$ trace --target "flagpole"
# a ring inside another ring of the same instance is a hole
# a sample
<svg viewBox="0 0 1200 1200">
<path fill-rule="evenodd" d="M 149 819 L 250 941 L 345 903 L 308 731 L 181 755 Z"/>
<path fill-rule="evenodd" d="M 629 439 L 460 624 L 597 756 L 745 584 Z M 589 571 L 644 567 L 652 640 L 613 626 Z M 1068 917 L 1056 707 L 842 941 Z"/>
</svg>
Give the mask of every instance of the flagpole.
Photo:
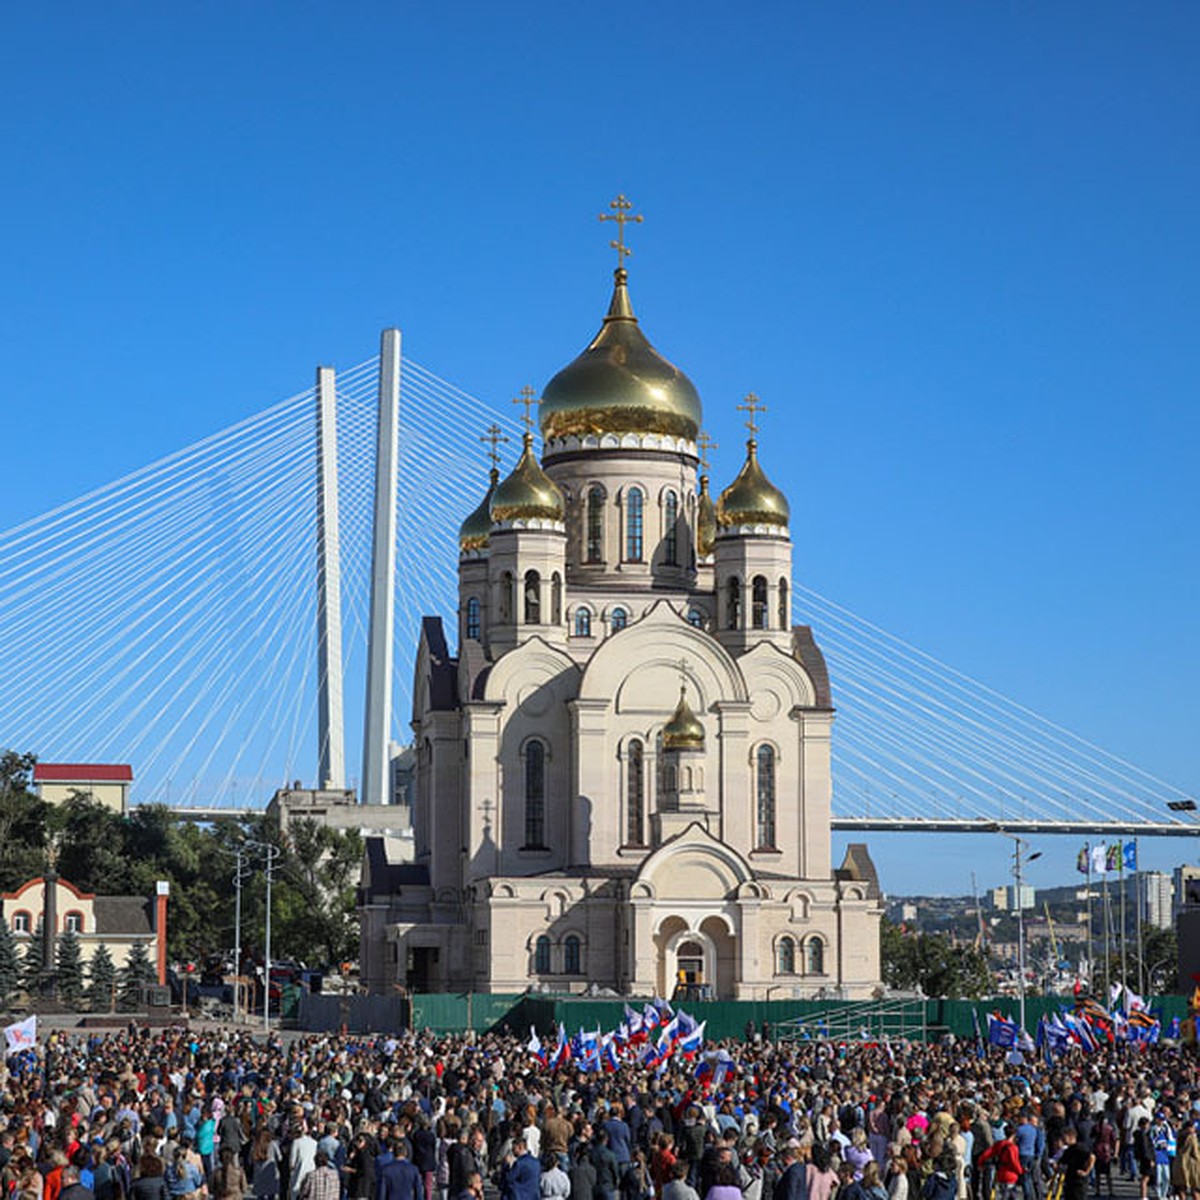
<svg viewBox="0 0 1200 1200">
<path fill-rule="evenodd" d="M 1134 847 L 1134 871 L 1133 876 L 1135 892 L 1135 937 L 1138 961 L 1138 969 L 1139 995 L 1145 997 L 1146 993 L 1144 972 L 1145 966 L 1145 957 L 1142 936 L 1142 905 L 1139 893 L 1138 880 L 1140 868 L 1140 852 L 1138 840 L 1135 836 L 1133 843 Z"/>
<path fill-rule="evenodd" d="M 1091 850 L 1090 843 L 1085 843 L 1086 881 L 1086 891 L 1085 895 L 1087 926 L 1088 992 L 1094 991 L 1095 967 L 1093 949 L 1093 922 L 1091 880 Z"/>
<path fill-rule="evenodd" d="M 1124 843 L 1123 838 L 1118 844 L 1119 848 L 1118 861 L 1120 897 L 1120 966 L 1122 987 L 1127 987 L 1127 967 L 1126 956 L 1127 934 L 1126 891 L 1124 876 Z"/>
<path fill-rule="evenodd" d="M 1111 987 L 1111 928 L 1107 863 L 1107 858 L 1102 873 L 1102 914 L 1104 937 L 1104 1000 L 1107 1005 Z M 1104 853 L 1107 857 L 1107 846 Z"/>
</svg>

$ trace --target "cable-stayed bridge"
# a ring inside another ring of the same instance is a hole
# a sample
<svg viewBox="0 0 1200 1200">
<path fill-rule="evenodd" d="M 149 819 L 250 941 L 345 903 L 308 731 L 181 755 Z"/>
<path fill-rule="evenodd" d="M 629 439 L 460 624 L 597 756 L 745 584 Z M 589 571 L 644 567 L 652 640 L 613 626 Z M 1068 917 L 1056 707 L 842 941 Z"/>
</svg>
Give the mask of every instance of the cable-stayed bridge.
<svg viewBox="0 0 1200 1200">
<path fill-rule="evenodd" d="M 218 433 L 0 535 L 0 744 L 56 761 L 125 761 L 136 766 L 135 799 L 208 815 L 260 808 L 278 786 L 342 770 L 341 733 L 330 734 L 330 684 L 346 706 L 334 729 L 365 730 L 369 753 L 406 740 L 413 653 L 422 615 L 438 612 L 454 627 L 458 525 L 483 495 L 489 463 L 477 433 L 493 423 L 520 442 L 511 412 L 474 398 L 400 352 L 385 334 L 383 354 L 336 373 Z M 1183 835 L 1200 833 L 1183 792 L 910 645 L 798 580 L 793 591 L 794 619 L 812 625 L 829 662 L 839 716 L 834 742 L 834 826 L 841 829 Z M 395 635 L 375 647 L 376 669 L 368 688 L 370 632 L 391 601 Z M 381 539 L 393 549 L 395 573 L 381 569 Z M 394 479 L 394 496 L 381 487 L 376 473 Z"/>
</svg>

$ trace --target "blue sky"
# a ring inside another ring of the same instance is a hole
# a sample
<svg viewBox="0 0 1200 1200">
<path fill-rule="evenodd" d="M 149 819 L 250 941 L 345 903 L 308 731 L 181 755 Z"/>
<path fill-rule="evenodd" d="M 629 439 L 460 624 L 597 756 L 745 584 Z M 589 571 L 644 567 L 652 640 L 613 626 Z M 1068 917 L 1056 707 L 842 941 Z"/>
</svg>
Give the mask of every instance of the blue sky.
<svg viewBox="0 0 1200 1200">
<path fill-rule="evenodd" d="M 763 462 L 794 502 L 797 576 L 822 593 L 1183 788 L 1199 792 L 1194 685 L 1200 666 L 1195 616 L 1200 286 L 1200 77 L 1194 69 L 1200 12 L 1194 5 L 759 4 L 534 5 L 118 4 L 12 8 L 0 44 L 4 83 L 0 345 L 5 365 L 6 486 L 0 496 L 3 529 L 308 386 L 316 361 L 351 364 L 370 355 L 383 324 L 402 325 L 409 354 L 477 395 L 503 401 L 528 380 L 540 385 L 589 339 L 606 299 L 610 255 L 595 213 L 621 189 L 648 217 L 634 235 L 634 301 L 651 337 L 700 387 L 722 479 L 738 466 L 737 399 L 752 388 L 768 403 Z M 910 890 L 929 878 L 923 850 L 886 838 L 876 855 L 890 890 Z M 1048 843 L 1042 879 L 1065 878 L 1074 843 Z M 941 890 L 967 890 L 969 866 L 950 846 Z M 1003 873 L 1004 849 L 978 848 L 981 887 Z M 1151 851 L 1164 864 L 1197 854 L 1179 843 Z"/>
</svg>

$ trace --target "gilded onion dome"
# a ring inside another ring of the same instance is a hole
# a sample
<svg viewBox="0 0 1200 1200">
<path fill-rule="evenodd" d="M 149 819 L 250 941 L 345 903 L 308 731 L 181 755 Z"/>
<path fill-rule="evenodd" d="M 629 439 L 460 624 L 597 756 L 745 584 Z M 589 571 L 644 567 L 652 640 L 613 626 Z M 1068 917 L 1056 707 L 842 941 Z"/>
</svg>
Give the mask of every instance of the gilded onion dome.
<svg viewBox="0 0 1200 1200">
<path fill-rule="evenodd" d="M 490 518 L 493 523 L 517 520 L 540 520 L 560 522 L 564 519 L 565 504 L 561 491 L 543 471 L 533 451 L 533 435 L 527 432 L 524 436 L 523 451 L 512 472 L 491 493 Z"/>
<path fill-rule="evenodd" d="M 697 506 L 697 516 L 696 549 L 699 557 L 708 557 L 713 551 L 717 529 L 717 512 L 709 491 L 709 477 L 705 474 L 700 476 L 700 485 Z"/>
<path fill-rule="evenodd" d="M 659 434 L 693 441 L 701 428 L 701 402 L 696 389 L 686 375 L 655 351 L 641 330 L 629 300 L 626 270 L 617 268 L 611 304 L 599 333 L 576 359 L 557 373 L 544 389 L 540 407 L 540 427 L 544 439 L 612 433 Z"/>
<path fill-rule="evenodd" d="M 790 517 L 789 504 L 784 494 L 768 480 L 758 461 L 756 439 L 750 438 L 747 442 L 747 457 L 736 478 L 721 494 L 717 504 L 717 519 L 722 528 L 761 525 L 787 528 Z"/>
<path fill-rule="evenodd" d="M 492 523 L 490 511 L 491 503 L 499 478 L 499 472 L 494 466 L 490 472 L 489 486 L 486 494 L 479 506 L 465 519 L 460 527 L 459 536 L 460 552 L 479 551 L 487 548 Z"/>
<path fill-rule="evenodd" d="M 662 730 L 663 746 L 665 750 L 695 749 L 703 748 L 705 736 L 703 725 L 690 708 L 686 696 L 686 685 L 682 685 L 678 704 L 671 718 Z"/>
</svg>

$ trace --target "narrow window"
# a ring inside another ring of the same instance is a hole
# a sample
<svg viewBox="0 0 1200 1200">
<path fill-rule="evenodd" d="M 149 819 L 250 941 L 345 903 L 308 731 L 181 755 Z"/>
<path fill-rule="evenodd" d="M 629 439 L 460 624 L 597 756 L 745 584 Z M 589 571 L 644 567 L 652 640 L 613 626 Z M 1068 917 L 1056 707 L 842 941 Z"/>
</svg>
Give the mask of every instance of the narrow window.
<svg viewBox="0 0 1200 1200">
<path fill-rule="evenodd" d="M 20 911 L 14 914 L 12 925 L 12 929 L 14 933 L 27 934 L 30 932 L 30 916 L 28 912 Z"/>
<path fill-rule="evenodd" d="M 562 623 L 562 583 L 559 573 L 555 572 L 552 576 L 551 593 L 551 621 L 556 627 Z"/>
<path fill-rule="evenodd" d="M 632 562 L 640 562 L 643 558 L 644 500 L 642 492 L 637 488 L 629 488 L 626 497 L 626 560 Z"/>
<path fill-rule="evenodd" d="M 688 622 L 694 627 L 699 628 L 703 628 L 704 624 L 704 613 L 697 608 L 691 608 L 688 613 Z"/>
<path fill-rule="evenodd" d="M 823 941 L 817 937 L 811 937 L 807 944 L 807 973 L 813 975 L 823 975 L 825 971 L 825 950 Z"/>
<path fill-rule="evenodd" d="M 767 583 L 766 578 L 760 575 L 754 577 L 752 584 L 752 625 L 754 629 L 766 629 L 768 624 L 768 604 Z"/>
<path fill-rule="evenodd" d="M 668 491 L 665 498 L 664 509 L 664 564 L 673 566 L 677 564 L 678 538 L 677 534 L 678 514 L 678 499 L 676 493 Z"/>
<path fill-rule="evenodd" d="M 591 613 L 589 609 L 585 607 L 581 607 L 576 610 L 575 617 L 575 637 L 591 637 Z"/>
<path fill-rule="evenodd" d="M 735 630 L 740 627 L 740 583 L 736 577 L 732 577 L 728 580 L 727 589 L 727 629 Z"/>
<path fill-rule="evenodd" d="M 604 490 L 598 485 L 594 485 L 588 490 L 586 526 L 586 562 L 591 563 L 599 563 L 603 561 L 603 548 Z"/>
<path fill-rule="evenodd" d="M 481 632 L 481 610 L 480 603 L 477 597 L 470 597 L 467 606 L 466 635 L 468 639 L 479 640 Z"/>
<path fill-rule="evenodd" d="M 531 570 L 526 572 L 524 579 L 524 620 L 526 624 L 541 624 L 541 618 L 540 575 L 535 571 Z"/>
<path fill-rule="evenodd" d="M 757 847 L 763 849 L 775 849 L 776 808 L 775 797 L 775 753 L 772 746 L 765 744 L 759 747 L 756 756 L 757 838 Z"/>
<path fill-rule="evenodd" d="M 626 610 L 622 607 L 615 607 L 611 613 L 611 618 L 610 622 L 612 631 L 615 632 L 625 628 L 628 622 L 628 615 Z"/>
<path fill-rule="evenodd" d="M 78 934 L 83 931 L 83 918 L 81 913 L 72 911 L 66 914 L 64 920 L 64 931 Z"/>
<path fill-rule="evenodd" d="M 499 606 L 500 610 L 499 615 L 500 623 L 505 624 L 512 620 L 513 614 L 514 580 L 512 573 L 505 571 L 501 577 L 500 588 Z"/>
<path fill-rule="evenodd" d="M 581 941 L 576 935 L 570 935 L 564 941 L 564 973 L 578 975 L 582 973 L 581 964 Z"/>
<path fill-rule="evenodd" d="M 537 974 L 550 974 L 551 944 L 549 937 L 541 934 L 536 940 L 534 969 Z"/>
<path fill-rule="evenodd" d="M 543 848 L 545 833 L 545 746 L 537 740 L 527 743 L 525 754 L 525 847 Z"/>
<path fill-rule="evenodd" d="M 645 844 L 644 833 L 645 802 L 644 779 L 644 757 L 643 744 L 639 739 L 629 743 L 627 763 L 627 840 L 630 845 L 640 846 Z"/>
<path fill-rule="evenodd" d="M 782 630 L 789 630 L 791 623 L 791 615 L 790 611 L 788 581 L 782 577 L 779 581 L 778 602 L 778 627 Z"/>
<path fill-rule="evenodd" d="M 777 974 L 784 975 L 791 975 L 795 973 L 795 943 L 791 937 L 785 936 L 780 940 L 778 948 L 778 961 Z"/>
</svg>

